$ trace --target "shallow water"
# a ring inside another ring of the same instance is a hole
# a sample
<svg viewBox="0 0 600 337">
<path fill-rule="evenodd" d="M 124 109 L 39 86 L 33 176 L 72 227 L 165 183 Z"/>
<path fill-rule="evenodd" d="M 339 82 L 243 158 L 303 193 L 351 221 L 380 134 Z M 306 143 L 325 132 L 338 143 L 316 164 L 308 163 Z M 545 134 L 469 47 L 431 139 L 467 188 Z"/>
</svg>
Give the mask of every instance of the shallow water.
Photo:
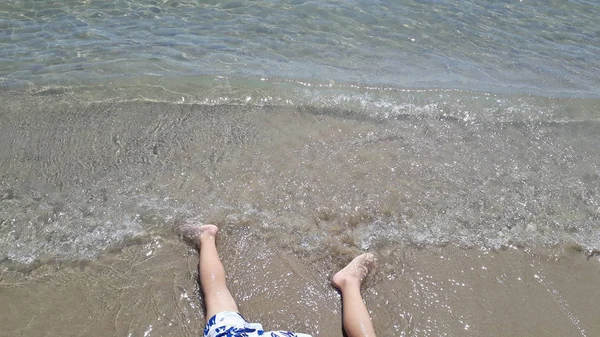
<svg viewBox="0 0 600 337">
<path fill-rule="evenodd" d="M 308 106 L 229 104 L 209 105 L 148 102 L 78 102 L 70 95 L 7 95 L 2 108 L 2 162 L 1 257 L 19 263 L 53 260 L 94 258 L 106 251 L 158 235 L 170 235 L 170 231 L 186 221 L 210 221 L 224 224 L 251 223 L 258 235 L 300 254 L 331 245 L 393 251 L 397 246 L 414 245 L 421 246 L 454 244 L 489 249 L 518 246 L 574 244 L 589 252 L 600 248 L 599 209 L 598 205 L 600 145 L 598 119 L 585 117 L 597 112 L 598 100 L 559 99 L 542 101 L 527 96 L 535 105 L 514 97 L 488 96 L 490 108 L 470 105 L 478 102 L 471 92 L 450 92 L 445 99 L 436 91 L 427 93 L 444 102 L 415 106 L 403 113 L 377 113 L 372 110 Z M 532 114 L 527 108 L 543 109 L 543 113 Z"/>
</svg>

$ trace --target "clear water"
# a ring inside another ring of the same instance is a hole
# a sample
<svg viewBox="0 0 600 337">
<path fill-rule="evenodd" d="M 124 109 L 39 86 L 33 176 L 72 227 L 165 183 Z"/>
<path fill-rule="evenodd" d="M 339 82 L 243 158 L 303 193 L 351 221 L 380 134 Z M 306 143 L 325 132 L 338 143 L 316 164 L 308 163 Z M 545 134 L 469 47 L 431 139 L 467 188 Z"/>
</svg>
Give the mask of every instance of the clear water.
<svg viewBox="0 0 600 337">
<path fill-rule="evenodd" d="M 71 85 L 109 79 L 148 76 L 214 75 L 238 78 L 274 78 L 418 88 L 456 88 L 496 92 L 538 93 L 543 95 L 598 96 L 600 73 L 600 10 L 594 1 L 460 1 L 122 1 L 5 1 L 0 7 L 0 83 L 7 87 L 32 84 Z"/>
<path fill-rule="evenodd" d="M 37 261 L 92 258 L 127 244 L 151 243 L 183 222 L 194 220 L 249 226 L 258 235 L 283 248 L 303 254 L 326 254 L 341 247 L 390 251 L 401 245 L 457 245 L 493 249 L 511 246 L 574 244 L 589 252 L 600 247 L 600 10 L 594 2 L 390 1 L 113 1 L 11 1 L 0 4 L 0 212 L 0 260 L 28 264 Z"/>
</svg>

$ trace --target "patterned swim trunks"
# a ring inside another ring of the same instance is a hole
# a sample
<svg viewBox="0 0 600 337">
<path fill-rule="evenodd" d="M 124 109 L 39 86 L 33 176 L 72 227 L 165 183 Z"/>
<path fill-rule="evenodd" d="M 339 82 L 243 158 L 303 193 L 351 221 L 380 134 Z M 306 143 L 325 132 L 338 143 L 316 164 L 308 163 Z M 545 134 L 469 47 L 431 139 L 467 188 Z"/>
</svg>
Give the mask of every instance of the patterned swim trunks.
<svg viewBox="0 0 600 337">
<path fill-rule="evenodd" d="M 210 318 L 204 330 L 204 336 L 207 337 L 269 337 L 311 337 L 310 335 L 298 333 L 294 333 L 283 331 L 264 331 L 261 324 L 247 322 L 238 312 L 220 312 Z"/>
</svg>

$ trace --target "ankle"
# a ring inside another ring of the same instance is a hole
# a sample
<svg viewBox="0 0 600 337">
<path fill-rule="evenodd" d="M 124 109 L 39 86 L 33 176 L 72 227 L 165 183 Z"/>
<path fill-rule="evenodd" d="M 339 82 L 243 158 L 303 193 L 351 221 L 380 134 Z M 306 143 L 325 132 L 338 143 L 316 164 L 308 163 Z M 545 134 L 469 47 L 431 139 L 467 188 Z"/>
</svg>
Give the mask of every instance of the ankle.
<svg viewBox="0 0 600 337">
<path fill-rule="evenodd" d="M 210 244 L 215 245 L 216 238 L 214 235 L 206 234 L 202 234 L 197 238 L 197 242 L 198 246 L 201 246 Z"/>
<path fill-rule="evenodd" d="M 361 280 L 359 278 L 350 276 L 346 276 L 340 277 L 339 276 L 334 278 L 333 282 L 334 286 L 340 290 L 340 291 L 344 291 L 350 289 L 360 289 L 361 284 Z"/>
</svg>

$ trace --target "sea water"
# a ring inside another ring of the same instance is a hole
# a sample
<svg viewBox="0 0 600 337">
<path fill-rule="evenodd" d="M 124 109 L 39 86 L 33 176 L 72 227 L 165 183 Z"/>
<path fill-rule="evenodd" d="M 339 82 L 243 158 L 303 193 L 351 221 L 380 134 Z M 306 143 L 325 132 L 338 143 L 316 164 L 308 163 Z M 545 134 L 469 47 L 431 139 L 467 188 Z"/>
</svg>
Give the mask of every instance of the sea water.
<svg viewBox="0 0 600 337">
<path fill-rule="evenodd" d="M 27 265 L 39 261 L 91 259 L 127 245 L 144 244 L 150 253 L 183 222 L 209 221 L 228 226 L 239 226 L 283 249 L 301 254 L 327 254 L 345 247 L 394 253 L 394 247 L 455 245 L 485 249 L 570 244 L 590 253 L 600 248 L 600 8 L 592 1 L 99 1 L 14 1 L 0 3 L 0 261 Z"/>
</svg>

